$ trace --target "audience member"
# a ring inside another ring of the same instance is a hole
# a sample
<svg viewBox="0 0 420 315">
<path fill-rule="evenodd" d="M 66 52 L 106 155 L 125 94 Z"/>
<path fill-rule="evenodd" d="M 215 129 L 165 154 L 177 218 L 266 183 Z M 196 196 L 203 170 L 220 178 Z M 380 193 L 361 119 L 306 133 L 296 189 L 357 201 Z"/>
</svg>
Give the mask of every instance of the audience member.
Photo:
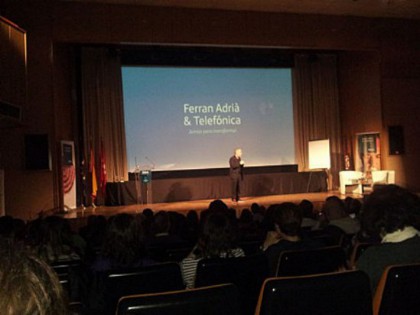
<svg viewBox="0 0 420 315">
<path fill-rule="evenodd" d="M 380 237 L 382 243 L 381 245 L 369 247 L 361 256 L 357 262 L 357 268 L 363 270 L 369 275 L 373 292 L 375 291 L 381 275 L 387 266 L 391 265 L 400 264 L 416 263 L 420 262 L 420 232 L 412 226 L 413 216 L 420 206 L 418 197 L 405 189 L 395 185 L 388 185 L 377 189 L 368 197 L 363 206 L 362 213 L 362 225 L 368 235 Z"/>
<path fill-rule="evenodd" d="M 300 202 L 299 206 L 298 206 L 302 216 L 302 222 L 301 227 L 306 229 L 310 229 L 315 228 L 318 224 L 317 215 L 314 211 L 314 207 L 312 202 L 306 199 L 305 199 Z"/>
<path fill-rule="evenodd" d="M 251 206 L 251 213 L 252 211 L 254 221 L 258 222 L 259 225 L 263 220 L 264 218 L 264 214 L 263 207 L 260 207 L 257 203 L 253 203 Z"/>
<path fill-rule="evenodd" d="M 0 237 L 4 238 L 11 242 L 14 240 L 13 220 L 14 219 L 10 216 L 3 216 L 1 217 L 0 218 Z"/>
<path fill-rule="evenodd" d="M 239 237 L 241 241 L 256 240 L 258 239 L 258 222 L 254 221 L 253 215 L 251 211 L 248 209 L 243 209 L 241 213 L 238 221 Z"/>
<path fill-rule="evenodd" d="M 193 288 L 194 286 L 197 265 L 200 260 L 204 258 L 214 258 L 218 257 L 223 258 L 245 256 L 244 251 L 240 248 L 236 246 L 236 234 L 225 211 L 216 211 L 212 210 L 213 212 L 207 215 L 204 224 L 202 233 L 196 245 L 190 254 L 181 262 L 181 266 L 185 283 L 188 288 Z"/>
<path fill-rule="evenodd" d="M 190 244 L 195 244 L 197 241 L 199 234 L 199 217 L 196 211 L 192 210 L 187 213 L 187 214 L 184 228 L 182 232 L 182 237 Z"/>
<path fill-rule="evenodd" d="M 69 261 L 80 260 L 85 251 L 85 243 L 81 241 L 78 247 L 76 246 L 74 241 L 68 221 L 63 218 L 56 216 L 49 216 L 44 219 L 40 218 L 35 221 L 33 221 L 29 228 L 29 244 L 37 255 L 44 259 L 46 261 L 51 264 L 61 261 Z M 83 240 L 78 237 L 78 240 Z"/>
<path fill-rule="evenodd" d="M 104 215 L 90 215 L 87 221 L 87 225 L 83 227 L 79 230 L 79 234 L 85 241 L 87 245 L 85 260 L 88 262 L 92 262 L 100 252 L 103 245 L 106 232 L 107 228 L 107 221 Z"/>
<path fill-rule="evenodd" d="M 143 234 L 146 239 L 151 236 L 153 235 L 152 227 L 153 227 L 154 218 L 154 214 L 152 210 L 153 209 L 147 208 L 145 209 L 144 209 L 142 213 L 143 217 L 142 227 L 143 229 Z"/>
<path fill-rule="evenodd" d="M 0 306 L 1 314 L 6 315 L 47 315 L 68 314 L 62 289 L 57 276 L 47 263 L 35 255 L 24 250 L 17 246 L 5 242 L 0 243 Z"/>
<path fill-rule="evenodd" d="M 325 223 L 328 225 L 337 227 L 341 229 L 345 234 L 352 235 L 356 234 L 360 229 L 360 224 L 358 220 L 352 218 L 347 214 L 346 209 L 344 203 L 341 199 L 336 196 L 331 196 L 326 199 L 323 209 L 323 211 L 325 218 Z"/>
<path fill-rule="evenodd" d="M 346 197 L 344 201 L 345 205 L 345 209 L 348 216 L 349 216 L 353 219 L 359 218 L 360 212 L 362 205 L 362 204 L 360 201 L 360 200 L 350 197 Z"/>
<path fill-rule="evenodd" d="M 313 204 L 308 200 L 303 200 L 298 206 L 292 203 L 272 204 L 267 209 L 255 203 L 251 205 L 251 210 L 243 209 L 240 216 L 236 217 L 237 209 L 231 209 L 221 200 L 213 200 L 206 211 L 201 212 L 201 219 L 196 211 L 190 211 L 186 216 L 176 212 L 159 211 L 155 215 L 151 209 L 146 209 L 139 215 L 119 214 L 109 218 L 93 215 L 88 218 L 87 225 L 76 234 L 71 231 L 69 221 L 57 216 L 36 219 L 28 223 L 8 216 L 0 217 L 0 245 L 6 244 L 0 248 L 0 308 L 6 314 L 64 314 L 66 310 L 62 300 L 51 306 L 54 299 L 61 299 L 61 289 L 56 287 L 56 278 L 40 259 L 49 264 L 69 260 L 83 261 L 92 272 L 88 280 L 83 272 L 84 290 L 89 286 L 84 302 L 92 311 L 101 313 L 106 305 L 102 288 L 104 271 L 145 266 L 160 261 L 167 261 L 171 255 L 162 255 L 162 260 L 157 258 L 161 247 L 172 248 L 179 245 L 183 251 L 195 245 L 190 254 L 182 260 L 181 267 L 187 288 L 194 287 L 197 264 L 201 259 L 214 258 L 241 257 L 246 254 L 237 244 L 238 240 L 254 243 L 266 238 L 261 247 L 268 259 L 270 274 L 275 275 L 279 257 L 283 251 L 311 249 L 323 246 L 315 240 L 317 231 L 309 231 L 317 228 L 329 238 L 340 239 L 358 232 L 359 241 L 381 241 L 381 246 L 368 248 L 357 261 L 357 267 L 369 273 L 374 290 L 384 268 L 391 264 L 420 262 L 420 234 L 416 228 L 420 212 L 419 198 L 398 186 L 391 185 L 379 187 L 365 200 L 361 211 L 361 201 L 348 197 L 344 202 L 336 196 L 326 198 L 321 217 L 315 213 Z M 5 270 L 16 261 L 19 252 L 22 256 L 22 261 L 16 263 L 17 269 L 11 270 L 11 274 L 22 275 L 14 284 Z M 28 301 L 17 306 L 17 295 L 12 293 L 7 297 L 7 292 L 19 292 L 15 290 L 23 291 L 19 302 Z M 24 243 L 33 254 L 23 253 L 18 245 Z M 44 279 L 51 284 L 41 293 Z M 25 283 L 21 282 L 32 273 L 35 275 Z M 29 290 L 39 287 L 39 292 Z M 36 272 L 45 272 L 39 277 Z M 10 246 L 15 246 L 17 250 L 12 250 Z"/>
<path fill-rule="evenodd" d="M 319 244 L 312 240 L 302 237 L 301 230 L 302 217 L 297 205 L 287 202 L 276 206 L 273 210 L 273 214 L 272 214 L 274 226 L 274 230 L 268 232 L 265 240 L 262 246 L 262 249 L 265 253 L 267 257 L 269 265 L 269 271 L 271 276 L 275 276 L 278 261 L 281 253 L 286 250 L 310 249 L 319 247 Z"/>
<path fill-rule="evenodd" d="M 148 239 L 147 244 L 148 246 L 155 247 L 160 246 L 164 247 L 173 245 L 175 246 L 184 242 L 178 235 L 174 233 L 170 233 L 172 225 L 171 218 L 169 213 L 165 211 L 160 211 L 155 215 L 152 228 L 153 236 Z"/>
<path fill-rule="evenodd" d="M 151 263 L 145 256 L 145 249 L 143 241 L 143 237 L 141 227 L 137 220 L 133 216 L 123 213 L 110 218 L 103 246 L 100 254 L 92 265 L 92 269 L 95 271 L 104 271 L 114 269 L 136 267 Z"/>
</svg>

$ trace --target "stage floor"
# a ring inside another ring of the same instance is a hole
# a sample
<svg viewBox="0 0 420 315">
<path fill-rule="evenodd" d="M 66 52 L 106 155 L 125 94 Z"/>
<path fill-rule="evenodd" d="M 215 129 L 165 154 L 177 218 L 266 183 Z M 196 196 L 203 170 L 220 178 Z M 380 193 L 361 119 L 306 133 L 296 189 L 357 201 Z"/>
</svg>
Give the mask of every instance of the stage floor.
<svg viewBox="0 0 420 315">
<path fill-rule="evenodd" d="M 170 211 L 174 211 L 186 214 L 188 211 L 193 210 L 200 212 L 208 208 L 209 203 L 214 200 L 196 200 L 192 201 L 175 202 L 165 203 L 141 204 L 122 206 L 99 206 L 95 208 L 89 207 L 84 209 L 80 208 L 75 210 L 71 210 L 63 216 L 68 219 L 78 219 L 85 218 L 91 215 L 97 215 L 112 216 L 119 213 L 133 213 L 131 214 L 141 213 L 144 209 L 149 208 L 156 212 L 161 210 Z M 230 207 L 236 209 L 238 216 L 242 210 L 251 207 L 252 203 L 257 203 L 266 207 L 272 204 L 287 202 L 291 202 L 298 203 L 304 199 L 310 200 L 314 204 L 314 208 L 317 210 L 321 209 L 326 198 L 330 196 L 337 196 L 342 199 L 348 196 L 359 199 L 363 198 L 363 196 L 358 194 L 353 194 L 343 195 L 336 191 L 328 191 L 330 192 L 307 193 L 294 194 L 276 195 L 253 197 L 243 197 L 241 202 L 237 203 L 233 202 L 229 199 L 221 199 Z"/>
</svg>

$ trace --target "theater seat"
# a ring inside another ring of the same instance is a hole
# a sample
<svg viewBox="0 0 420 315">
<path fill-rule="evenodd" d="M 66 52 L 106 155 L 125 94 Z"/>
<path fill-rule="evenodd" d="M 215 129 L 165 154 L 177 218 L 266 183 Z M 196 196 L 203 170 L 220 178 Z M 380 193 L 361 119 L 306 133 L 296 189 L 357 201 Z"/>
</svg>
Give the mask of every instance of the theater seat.
<svg viewBox="0 0 420 315">
<path fill-rule="evenodd" d="M 255 315 L 305 315 L 309 314 L 314 315 L 372 315 L 372 301 L 368 276 L 363 271 L 346 271 L 319 275 L 278 278 L 270 278 L 265 281 L 261 290 Z"/>
<path fill-rule="evenodd" d="M 365 250 L 370 247 L 375 245 L 371 243 L 358 243 L 353 247 L 350 259 L 350 267 L 355 269 L 356 263 Z"/>
<path fill-rule="evenodd" d="M 268 276 L 268 263 L 265 255 L 258 255 L 233 258 L 224 258 L 204 259 L 198 262 L 196 277 L 195 286 L 199 287 L 225 283 L 232 283 L 237 286 L 240 296 L 240 301 L 242 310 L 242 314 L 253 314 L 257 301 L 259 291 L 263 282 Z"/>
<path fill-rule="evenodd" d="M 166 263 L 131 269 L 110 271 L 104 274 L 104 295 L 106 306 L 106 311 L 110 314 L 115 314 L 115 311 L 118 300 L 123 296 L 137 294 L 161 292 L 184 289 L 184 285 L 179 265 L 176 263 Z"/>
<path fill-rule="evenodd" d="M 193 247 L 185 244 L 172 244 L 172 245 L 149 247 L 148 252 L 150 256 L 154 261 L 161 262 L 180 262 L 191 252 Z"/>
<path fill-rule="evenodd" d="M 282 252 L 279 258 L 276 275 L 279 276 L 294 276 L 327 273 L 347 269 L 345 251 L 340 246 L 333 246 L 331 247 L 326 247 L 317 249 L 305 250 L 291 250 Z"/>
<path fill-rule="evenodd" d="M 52 269 L 55 271 L 64 290 L 68 295 L 70 302 L 79 302 L 81 299 L 81 295 L 85 292 L 83 292 L 83 269 L 82 264 L 80 260 L 70 260 L 68 261 L 63 261 L 55 262 L 51 264 Z"/>
<path fill-rule="evenodd" d="M 120 299 L 117 309 L 117 315 L 146 315 L 167 314 L 194 315 L 198 314 L 217 315 L 231 314 L 236 315 L 240 314 L 238 299 L 238 289 L 232 284 L 217 285 L 187 290 L 183 290 L 153 294 L 147 294 L 124 297 Z"/>
<path fill-rule="evenodd" d="M 420 262 L 419 264 L 397 265 L 387 267 L 383 273 L 374 296 L 373 308 L 374 310 L 374 315 L 401 314 L 408 315 L 413 314 L 420 314 Z"/>
</svg>

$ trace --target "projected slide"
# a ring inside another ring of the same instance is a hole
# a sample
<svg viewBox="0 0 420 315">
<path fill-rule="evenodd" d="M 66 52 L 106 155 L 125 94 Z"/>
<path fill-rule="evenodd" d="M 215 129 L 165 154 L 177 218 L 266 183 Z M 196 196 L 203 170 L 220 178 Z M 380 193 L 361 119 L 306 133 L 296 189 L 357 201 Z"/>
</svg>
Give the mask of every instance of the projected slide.
<svg viewBox="0 0 420 315">
<path fill-rule="evenodd" d="M 122 67 L 127 154 L 129 170 L 133 171 L 137 165 L 154 164 L 156 170 L 178 170 L 228 167 L 228 161 L 235 147 L 242 147 L 245 166 L 258 166 L 295 164 L 293 114 L 290 69 L 220 68 L 135 67 L 134 67 Z"/>
</svg>

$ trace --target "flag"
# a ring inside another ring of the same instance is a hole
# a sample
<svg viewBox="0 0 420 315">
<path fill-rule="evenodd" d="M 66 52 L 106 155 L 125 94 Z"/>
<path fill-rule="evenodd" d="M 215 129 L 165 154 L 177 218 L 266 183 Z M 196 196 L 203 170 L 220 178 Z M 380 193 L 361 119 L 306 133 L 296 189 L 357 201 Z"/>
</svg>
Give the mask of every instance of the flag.
<svg viewBox="0 0 420 315">
<path fill-rule="evenodd" d="M 106 188 L 107 177 L 106 168 L 105 151 L 102 139 L 101 141 L 100 160 L 101 167 L 100 172 L 100 181 L 99 186 L 101 190 L 102 194 L 102 196 L 105 196 Z"/>
<path fill-rule="evenodd" d="M 95 166 L 94 150 L 91 147 L 90 157 L 90 161 L 89 170 L 92 175 L 92 183 L 91 196 L 94 198 L 96 198 L 98 188 L 97 181 Z"/>
</svg>

